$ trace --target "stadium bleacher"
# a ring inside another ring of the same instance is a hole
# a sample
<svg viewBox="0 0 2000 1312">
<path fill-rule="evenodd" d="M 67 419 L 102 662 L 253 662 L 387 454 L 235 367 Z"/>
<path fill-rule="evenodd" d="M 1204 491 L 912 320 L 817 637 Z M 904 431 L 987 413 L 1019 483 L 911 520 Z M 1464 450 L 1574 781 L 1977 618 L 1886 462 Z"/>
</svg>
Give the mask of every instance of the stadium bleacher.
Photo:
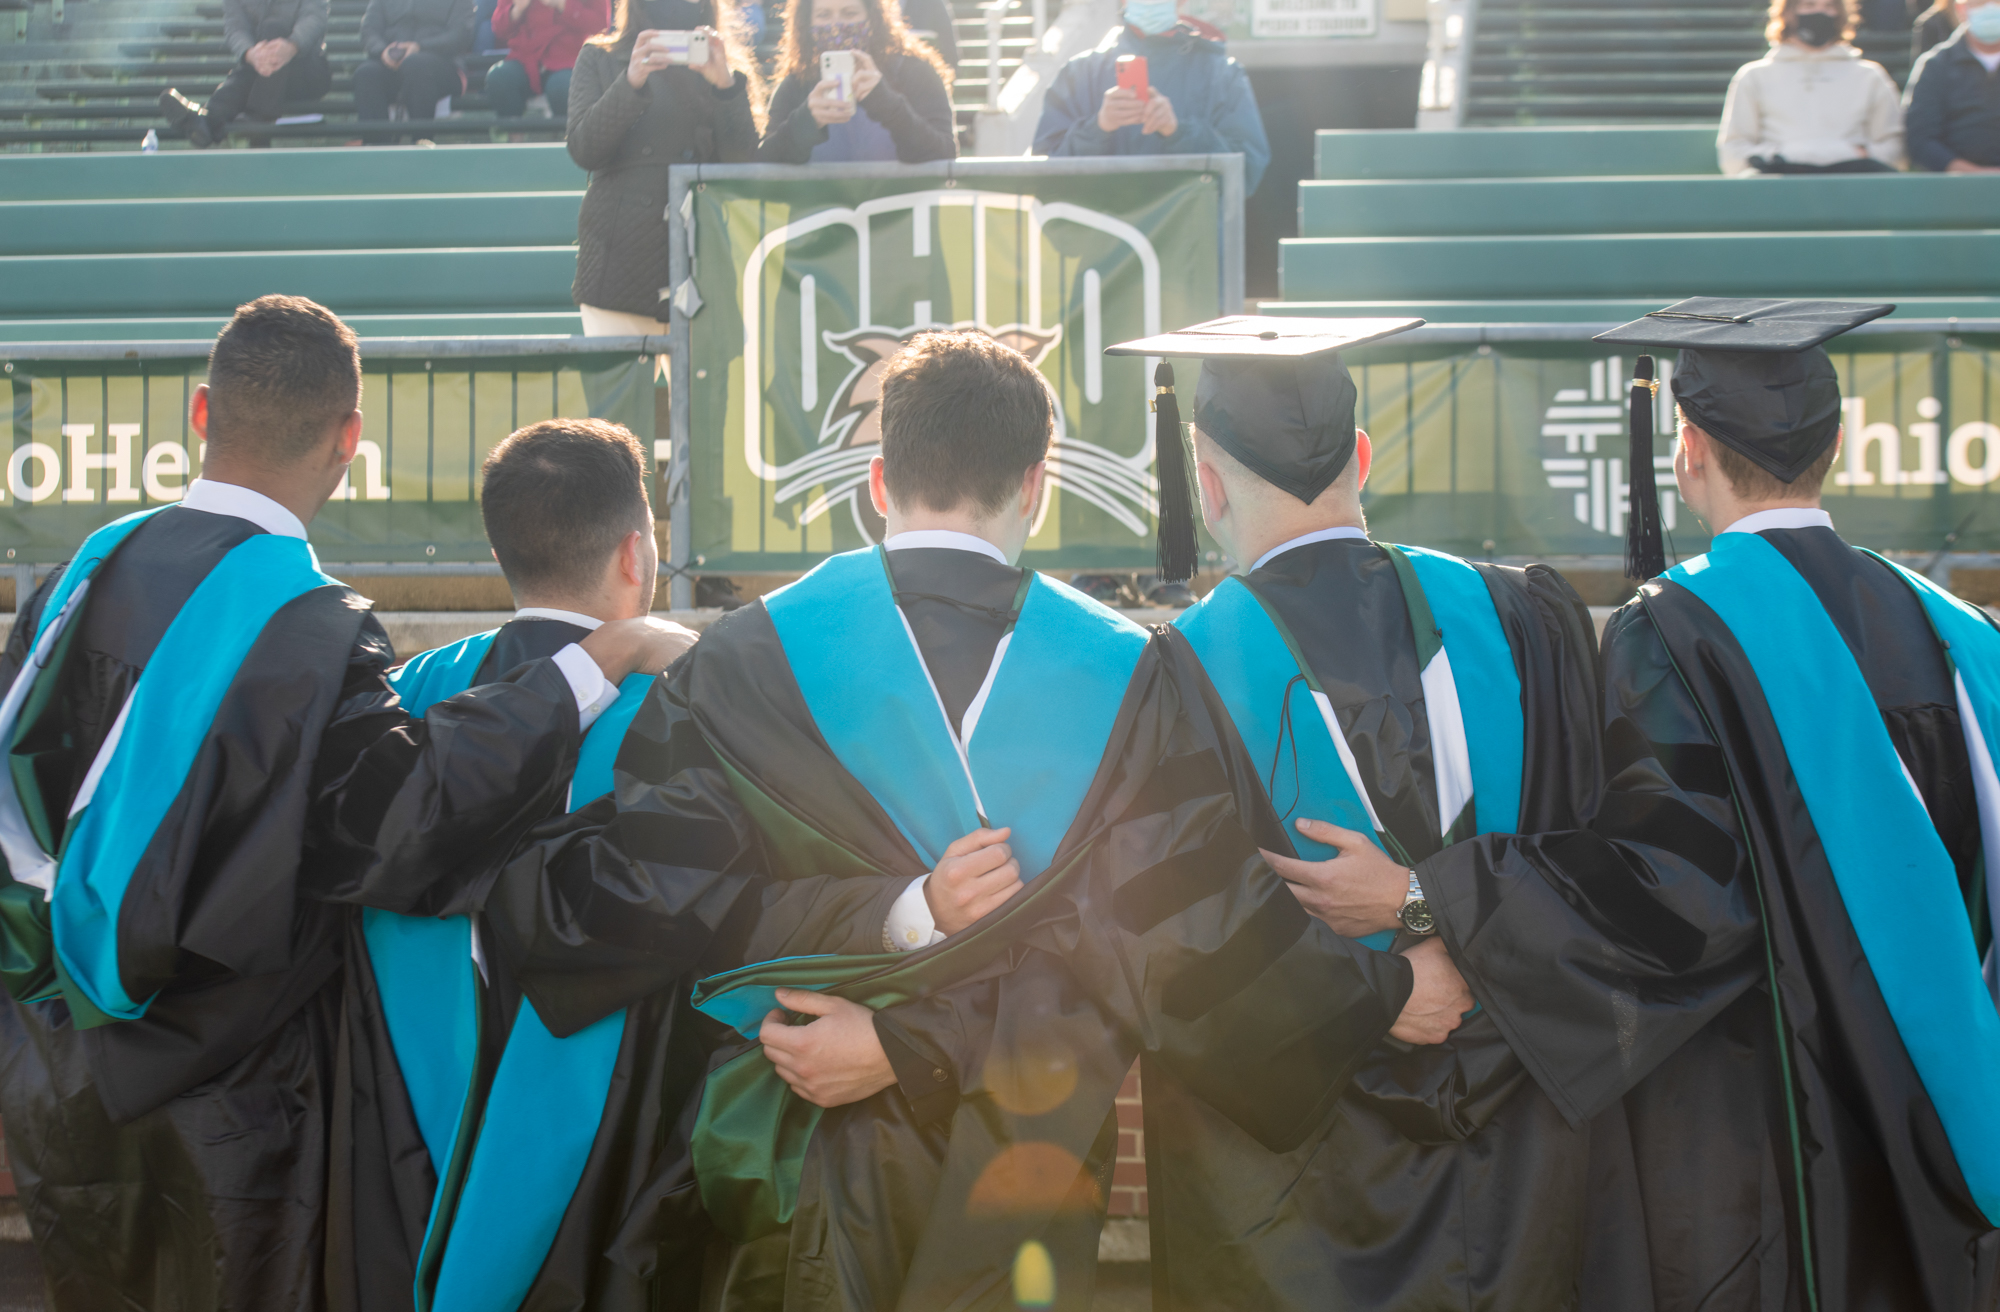
<svg viewBox="0 0 2000 1312">
<path fill-rule="evenodd" d="M 0 0 L 0 151 L 137 149 L 148 129 L 158 130 L 161 151 L 181 150 L 185 145 L 166 130 L 155 102 L 172 85 L 203 102 L 234 62 L 223 47 L 221 5 L 200 0 Z M 288 108 L 287 113 L 322 115 L 321 122 L 270 126 L 237 121 L 230 128 L 231 143 L 240 146 L 257 139 L 304 145 L 341 144 L 359 137 L 352 93 L 352 71 L 362 58 L 359 32 L 366 0 L 331 0 L 326 50 L 333 68 L 333 90 L 321 100 Z M 561 138 L 563 123 L 545 117 L 499 120 L 476 88 L 454 100 L 454 114 L 406 133 L 438 141 L 503 141 L 514 134 L 536 139 Z M 984 16 L 978 0 L 950 0 L 963 62 L 954 92 L 962 128 L 988 99 Z M 1019 0 L 1002 18 L 996 78 L 1004 83 L 1034 39 L 1029 0 Z M 1061 7 L 1052 0 L 1044 8 L 1051 19 Z M 774 0 L 766 8 L 775 15 L 783 7 Z"/>
<path fill-rule="evenodd" d="M 2000 311 L 2000 178 L 1894 174 L 1736 179 L 1716 175 L 1713 127 L 1600 126 L 1429 132 L 1321 132 L 1318 141 L 1318 179 L 1300 186 L 1300 237 L 1281 243 L 1281 300 L 1262 304 L 1265 312 L 1303 314 L 1414 314 L 1439 322 L 1605 322 L 1634 316 L 1690 293 L 1895 301 L 1901 318 L 1993 317 Z"/>
<path fill-rule="evenodd" d="M 278 285 L 334 306 L 366 336 L 567 335 L 581 331 L 571 299 L 576 217 L 586 179 L 559 143 L 525 143 L 338 150 L 283 149 L 150 155 L 106 152 L 0 156 L 0 274 L 0 340 L 32 341 L 193 339 L 213 335 L 238 304 Z"/>
</svg>

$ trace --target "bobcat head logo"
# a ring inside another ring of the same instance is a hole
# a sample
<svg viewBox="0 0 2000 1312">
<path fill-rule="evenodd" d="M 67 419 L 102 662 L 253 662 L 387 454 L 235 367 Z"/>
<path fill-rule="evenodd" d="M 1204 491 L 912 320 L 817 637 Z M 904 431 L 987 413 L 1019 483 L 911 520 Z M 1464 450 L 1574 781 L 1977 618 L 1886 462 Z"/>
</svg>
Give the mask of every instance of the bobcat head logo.
<svg viewBox="0 0 2000 1312">
<path fill-rule="evenodd" d="M 779 504 L 808 494 L 816 487 L 821 489 L 801 513 L 800 524 L 809 523 L 844 503 L 865 541 L 881 542 L 886 526 L 867 493 L 868 470 L 881 440 L 880 419 L 881 379 L 887 364 L 912 339 L 935 328 L 921 327 L 899 330 L 869 326 L 844 333 L 824 333 L 825 344 L 846 356 L 853 366 L 826 407 L 816 449 L 785 471 L 790 476 L 775 492 Z M 1038 365 L 1060 339 L 1061 327 L 1041 329 L 1012 325 L 996 329 L 977 329 Z M 976 330 L 973 324 L 960 324 L 956 330 Z"/>
</svg>

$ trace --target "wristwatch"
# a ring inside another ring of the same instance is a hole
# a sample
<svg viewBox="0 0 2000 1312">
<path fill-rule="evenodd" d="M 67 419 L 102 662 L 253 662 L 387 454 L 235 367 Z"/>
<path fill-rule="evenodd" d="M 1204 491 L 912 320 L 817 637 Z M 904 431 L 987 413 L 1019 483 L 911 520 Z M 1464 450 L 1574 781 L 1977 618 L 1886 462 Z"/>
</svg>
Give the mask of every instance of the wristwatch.
<svg viewBox="0 0 2000 1312">
<path fill-rule="evenodd" d="M 1405 900 L 1399 910 L 1399 917 L 1406 931 L 1419 935 L 1426 935 L 1436 932 L 1436 921 L 1414 870 L 1412 868 Z"/>
</svg>

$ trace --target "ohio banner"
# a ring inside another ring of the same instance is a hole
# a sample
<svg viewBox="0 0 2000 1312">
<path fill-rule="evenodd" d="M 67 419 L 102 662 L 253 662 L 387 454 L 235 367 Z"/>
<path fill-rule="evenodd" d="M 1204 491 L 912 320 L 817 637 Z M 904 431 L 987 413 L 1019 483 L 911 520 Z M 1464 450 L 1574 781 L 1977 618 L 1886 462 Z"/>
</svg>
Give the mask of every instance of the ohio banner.
<svg viewBox="0 0 2000 1312">
<path fill-rule="evenodd" d="M 1394 339 L 1349 354 L 1361 398 L 1357 417 L 1374 442 L 1375 460 L 1363 501 L 1375 536 L 1472 555 L 1559 557 L 1622 555 L 1628 485 L 1627 391 L 1632 355 L 1588 342 L 1592 326 L 1489 330 L 1485 344 L 1465 342 L 1479 331 L 1452 324 L 1433 332 L 1433 341 Z M 2000 545 L 2000 323 L 1961 324 L 1949 332 L 1911 331 L 1889 320 L 1843 336 L 1830 345 L 1845 399 L 1844 448 L 1825 487 L 1825 504 L 1845 537 L 1881 551 L 1991 552 Z M 1657 399 L 1655 461 L 1671 559 L 1704 551 L 1709 535 L 1673 492 L 1672 436 L 1677 429 L 1669 390 L 1663 386 Z M 1673 354 L 1660 358 L 1662 374 L 1671 378 Z"/>
<path fill-rule="evenodd" d="M 1059 403 L 1049 497 L 1033 528 L 1023 562 L 1040 567 L 1144 568 L 1153 558 L 1152 361 L 1103 357 L 1105 344 L 1214 317 L 1241 301 L 1240 158 L 1226 156 L 1056 161 L 967 160 L 929 166 L 679 166 L 674 171 L 673 224 L 676 454 L 675 556 L 705 572 L 805 570 L 827 555 L 878 541 L 884 528 L 867 495 L 868 464 L 879 446 L 879 379 L 886 360 L 914 335 L 933 328 L 976 329 L 1024 353 L 1047 377 Z"/>
</svg>

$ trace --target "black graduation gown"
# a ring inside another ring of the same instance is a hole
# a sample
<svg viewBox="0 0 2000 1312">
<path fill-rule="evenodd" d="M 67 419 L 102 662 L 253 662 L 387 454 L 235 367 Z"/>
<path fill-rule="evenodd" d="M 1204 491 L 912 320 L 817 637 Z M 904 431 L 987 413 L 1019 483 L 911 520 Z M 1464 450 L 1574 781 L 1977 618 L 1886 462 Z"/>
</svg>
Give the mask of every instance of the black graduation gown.
<svg viewBox="0 0 2000 1312">
<path fill-rule="evenodd" d="M 1686 853 L 1712 875 L 1707 898 L 1660 905 L 1640 859 L 1604 905 L 1661 958 L 1681 966 L 1688 1038 L 1599 1122 L 1587 1307 L 1612 1312 L 1809 1308 L 1843 1312 L 2000 1309 L 2000 1234 L 1980 1215 L 1869 969 L 1755 675 L 1734 636 L 1703 602 L 1673 582 L 1658 579 L 1612 619 L 1605 636 L 1606 715 L 1613 759 L 1665 767 L 1652 812 L 1632 808 L 1616 820 L 1654 846 Z M 1956 867 L 1981 950 L 1987 945 L 1977 810 L 1953 685 L 1920 602 L 1888 568 L 1816 527 L 1763 532 L 1812 587 L 1858 662 L 1894 742 Z M 1588 891 L 1589 862 L 1571 862 Z M 1782 1062 L 1789 1060 L 1793 1094 L 1787 1101 Z"/>
<path fill-rule="evenodd" d="M 161 989 L 144 1018 L 78 1031 L 62 1000 L 0 1003 L 0 1102 L 16 1177 L 57 1309 L 288 1309 L 321 1307 L 328 1124 L 344 936 L 356 902 L 412 913 L 445 913 L 470 898 L 535 815 L 546 814 L 576 756 L 576 703 L 560 670 L 545 661 L 412 722 L 386 682 L 391 646 L 362 598 L 340 586 L 312 589 L 280 609 L 250 649 L 160 833 L 135 873 L 118 927 L 120 957 L 136 994 Z M 261 529 L 239 518 L 174 507 L 141 524 L 96 575 L 47 710 L 18 727 L 19 750 L 32 754 L 48 811 L 63 812 L 166 626 L 222 556 Z M 20 671 L 48 586 L 18 614 L 1 675 Z M 8 928 L 31 930 L 40 891 L 16 884 L 6 889 Z"/>
<path fill-rule="evenodd" d="M 1256 853 L 1279 833 L 1246 755 L 1178 633 L 1149 644 L 1118 713 L 1102 763 L 1055 863 L 1087 849 L 1085 869 L 988 969 L 875 1019 L 900 1084 L 824 1116 L 808 1145 L 798 1209 L 788 1230 L 743 1245 L 697 1244 L 700 1205 L 684 1149 L 648 1192 L 664 1268 L 706 1269 L 705 1307 L 1011 1307 L 1008 1271 L 1025 1241 L 1042 1242 L 1057 1269 L 1057 1307 L 1087 1307 L 1115 1140 L 1112 1098 L 1142 1047 L 1264 1138 L 1295 1141 L 1399 1012 L 1410 987 L 1406 962 L 1353 947 L 1310 919 Z M 766 611 L 751 605 L 719 621 L 641 710 L 618 761 L 617 814 L 599 831 L 549 837 L 503 874 L 487 913 L 538 1011 L 558 1034 L 584 1025 L 650 981 L 809 952 L 880 953 L 887 910 L 924 866 L 894 824 L 820 739 Z M 953 714 L 976 692 L 1002 628 L 981 614 L 1010 605 L 1020 574 L 974 553 L 917 549 L 890 553 L 890 569 L 928 669 Z M 1051 1173 L 987 1174 L 1011 1146 L 1026 1144 Z M 720 1063 L 743 1044 L 704 1022 Z"/>
<path fill-rule="evenodd" d="M 1537 1086 L 1490 1010 L 1473 1016 L 1443 1045 L 1416 1047 L 1385 1037 L 1327 1115 L 1290 1151 L 1269 1152 L 1149 1060 L 1144 1083 L 1154 1301 L 1160 1309 L 1508 1309 L 1549 1312 L 1573 1305 L 1582 1242 L 1588 1134 Z M 1435 908 L 1448 882 L 1433 870 L 1441 845 L 1430 727 L 1408 609 L 1389 557 L 1367 540 L 1337 539 L 1294 547 L 1248 577 L 1289 627 L 1333 705 L 1377 814 L 1409 851 Z M 1525 733 L 1522 828 L 1575 827 L 1593 809 L 1598 766 L 1594 653 L 1588 612 L 1554 571 L 1476 564 L 1495 603 L 1521 682 Z M 1310 814 L 1277 783 L 1276 806 L 1289 820 Z"/>
</svg>

